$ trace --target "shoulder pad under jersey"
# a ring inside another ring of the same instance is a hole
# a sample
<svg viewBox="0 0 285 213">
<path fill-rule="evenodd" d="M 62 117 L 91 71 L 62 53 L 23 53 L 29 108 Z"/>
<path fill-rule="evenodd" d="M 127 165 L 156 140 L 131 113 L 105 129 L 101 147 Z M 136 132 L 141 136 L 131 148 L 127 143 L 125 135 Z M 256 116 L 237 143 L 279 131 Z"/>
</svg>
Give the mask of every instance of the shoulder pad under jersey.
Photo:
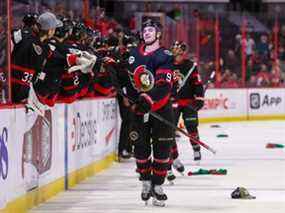
<svg viewBox="0 0 285 213">
<path fill-rule="evenodd" d="M 163 63 L 167 61 L 169 61 L 169 62 L 173 60 L 173 56 L 171 52 L 167 49 L 163 48 L 161 48 L 158 52 L 156 56 L 158 59 L 158 61 Z"/>
</svg>

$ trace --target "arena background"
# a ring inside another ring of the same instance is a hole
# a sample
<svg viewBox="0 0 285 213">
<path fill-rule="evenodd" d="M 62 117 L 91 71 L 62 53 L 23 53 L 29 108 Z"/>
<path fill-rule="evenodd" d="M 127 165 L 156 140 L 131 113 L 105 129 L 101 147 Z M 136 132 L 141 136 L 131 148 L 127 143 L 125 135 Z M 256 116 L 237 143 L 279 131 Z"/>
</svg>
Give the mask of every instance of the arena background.
<svg viewBox="0 0 285 213">
<path fill-rule="evenodd" d="M 40 116 L 27 115 L 23 105 L 15 105 L 11 103 L 10 56 L 11 48 L 10 44 L 11 30 L 21 26 L 22 17 L 28 12 L 40 13 L 44 11 L 51 11 L 60 16 L 64 15 L 75 20 L 81 20 L 87 25 L 99 30 L 103 36 L 107 36 L 119 26 L 135 33 L 139 31 L 142 20 L 146 17 L 150 16 L 160 20 L 163 25 L 163 45 L 169 47 L 174 40 L 182 40 L 188 43 L 190 48 L 189 56 L 197 60 L 203 81 L 207 81 L 212 71 L 216 72 L 215 80 L 210 84 L 206 94 L 206 102 L 200 116 L 202 122 L 233 121 L 256 119 L 285 119 L 285 26 L 284 18 L 285 1 L 228 1 L 224 0 L 214 1 L 187 1 L 153 0 L 149 2 L 137 0 L 110 0 L 0 0 L 0 148 L 0 212 L 24 212 L 36 205 L 45 201 L 59 192 L 68 189 L 86 178 L 110 166 L 115 159 L 117 149 L 119 118 L 115 98 L 100 98 L 82 100 L 69 105 L 59 103 L 46 114 L 47 125 Z"/>
</svg>

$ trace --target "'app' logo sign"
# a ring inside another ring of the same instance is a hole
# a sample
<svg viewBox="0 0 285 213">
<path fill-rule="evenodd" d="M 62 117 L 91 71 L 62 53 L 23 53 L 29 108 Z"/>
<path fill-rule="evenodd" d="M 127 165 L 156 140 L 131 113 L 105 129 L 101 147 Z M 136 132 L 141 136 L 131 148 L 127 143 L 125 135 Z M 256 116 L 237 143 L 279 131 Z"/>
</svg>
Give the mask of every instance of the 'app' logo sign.
<svg viewBox="0 0 285 213">
<path fill-rule="evenodd" d="M 251 93 L 250 96 L 250 108 L 253 109 L 258 109 L 262 107 L 273 107 L 278 105 L 282 102 L 282 98 L 277 96 L 271 96 L 267 94 L 263 96 L 262 96 L 258 93 Z"/>
<path fill-rule="evenodd" d="M 260 99 L 260 95 L 257 93 L 251 93 L 250 96 L 250 108 L 255 109 L 261 108 L 260 107 L 260 101 L 261 103 Z"/>
</svg>

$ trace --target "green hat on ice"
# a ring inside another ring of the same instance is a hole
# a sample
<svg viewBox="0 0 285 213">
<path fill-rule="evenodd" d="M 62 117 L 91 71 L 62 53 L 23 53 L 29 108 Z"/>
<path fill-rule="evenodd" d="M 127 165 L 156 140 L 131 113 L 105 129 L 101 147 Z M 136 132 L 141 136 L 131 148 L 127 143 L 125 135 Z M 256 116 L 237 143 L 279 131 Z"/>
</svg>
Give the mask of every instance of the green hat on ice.
<svg viewBox="0 0 285 213">
<path fill-rule="evenodd" d="M 256 197 L 249 194 L 249 193 L 247 189 L 243 187 L 238 187 L 231 193 L 231 197 L 234 199 L 255 199 Z"/>
</svg>

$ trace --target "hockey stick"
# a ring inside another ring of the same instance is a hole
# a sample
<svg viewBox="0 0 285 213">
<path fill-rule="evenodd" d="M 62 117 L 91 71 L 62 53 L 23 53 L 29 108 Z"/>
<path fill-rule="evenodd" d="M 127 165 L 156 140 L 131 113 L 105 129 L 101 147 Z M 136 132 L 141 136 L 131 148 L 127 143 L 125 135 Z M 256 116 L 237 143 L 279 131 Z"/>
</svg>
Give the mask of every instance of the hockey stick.
<svg viewBox="0 0 285 213">
<path fill-rule="evenodd" d="M 215 76 L 216 72 L 214 69 L 211 74 L 210 75 L 210 76 L 205 85 L 204 90 L 204 94 L 208 88 L 209 84 L 212 83 L 213 80 Z"/>
<path fill-rule="evenodd" d="M 202 141 L 197 139 L 193 137 L 184 130 L 178 127 L 172 123 L 165 119 L 161 116 L 158 114 L 154 112 L 150 112 L 150 116 L 151 115 L 163 123 L 167 124 L 167 125 L 175 130 L 180 132 L 184 135 L 190 139 L 195 143 L 200 145 L 214 154 L 216 154 L 216 150 L 215 150 L 208 145 L 203 142 Z"/>
<path fill-rule="evenodd" d="M 172 128 L 172 129 L 180 132 L 184 135 L 190 139 L 195 143 L 200 145 L 214 154 L 216 154 L 216 150 L 215 150 L 203 142 L 195 138 L 189 134 L 184 130 L 178 127 L 169 121 L 167 120 L 157 113 L 152 111 L 150 111 L 149 114 L 158 120 Z M 117 89 L 118 94 L 122 96 L 123 97 L 127 98 L 129 102 L 134 104 L 135 102 L 134 100 L 125 94 L 123 93 L 121 89 Z"/>
<path fill-rule="evenodd" d="M 49 120 L 45 117 L 44 112 L 46 109 L 45 110 L 45 105 L 43 104 L 39 101 L 37 96 L 34 90 L 32 83 L 30 85 L 29 97 L 28 95 L 27 104 L 25 106 L 27 110 L 30 110 L 34 112 L 41 117 L 46 125 L 50 126 L 50 124 Z"/>
<path fill-rule="evenodd" d="M 46 117 L 41 113 L 39 109 L 37 109 L 34 107 L 28 106 L 30 105 L 25 105 L 25 107 L 27 111 L 30 110 L 34 112 L 43 119 L 44 123 L 48 126 L 50 126 L 50 123 Z"/>
<path fill-rule="evenodd" d="M 177 90 L 177 93 L 179 93 L 179 92 L 183 86 L 184 86 L 189 77 L 197 66 L 197 63 L 195 62 L 194 61 L 193 65 L 183 80 L 179 86 Z"/>
<path fill-rule="evenodd" d="M 167 120 L 157 113 L 155 112 L 150 111 L 149 114 L 163 123 L 167 125 L 172 128 L 172 129 L 180 132 L 184 135 L 190 139 L 195 143 L 200 145 L 214 154 L 216 154 L 216 150 L 215 150 L 203 142 L 197 139 L 189 134 L 184 130 L 178 127 L 174 124 Z M 125 94 L 123 92 L 119 85 L 118 80 L 116 76 L 115 69 L 112 67 L 114 66 L 110 66 L 111 69 L 108 70 L 110 70 L 110 74 L 111 80 L 113 84 L 117 91 L 117 93 L 123 97 L 125 97 L 130 103 L 134 104 L 136 102 L 132 98 Z"/>
</svg>

